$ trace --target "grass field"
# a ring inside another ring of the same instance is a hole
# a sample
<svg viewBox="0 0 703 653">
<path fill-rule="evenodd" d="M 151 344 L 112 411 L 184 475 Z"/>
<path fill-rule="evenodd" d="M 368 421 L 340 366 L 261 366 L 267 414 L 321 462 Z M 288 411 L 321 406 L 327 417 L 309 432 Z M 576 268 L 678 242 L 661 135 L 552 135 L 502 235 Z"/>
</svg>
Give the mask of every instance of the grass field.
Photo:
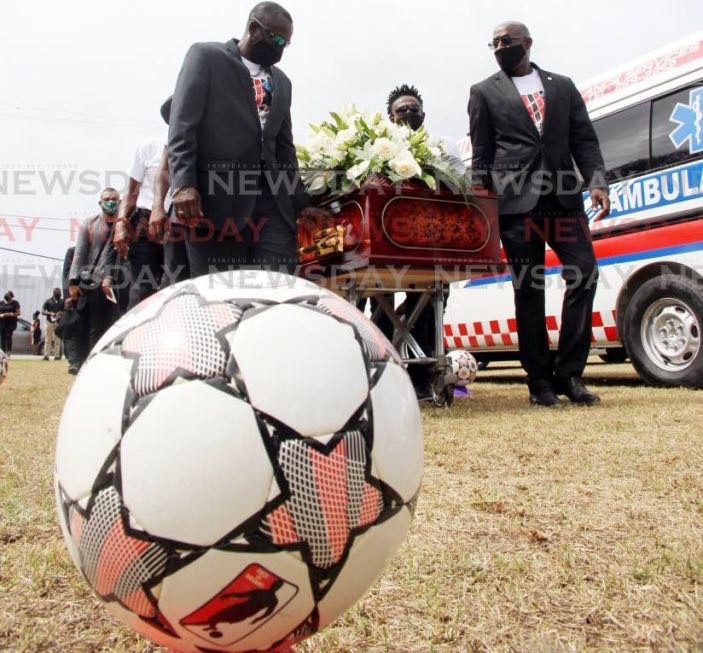
<svg viewBox="0 0 703 653">
<path fill-rule="evenodd" d="M 416 519 L 406 543 L 381 579 L 358 605 L 325 632 L 296 648 L 306 653 L 535 651 L 703 651 L 703 394 L 694 391 L 654 389 L 642 386 L 629 366 L 590 365 L 586 375 L 604 399 L 600 407 L 551 410 L 529 408 L 519 369 L 500 367 L 482 373 L 471 398 L 458 400 L 450 410 L 424 409 L 426 472 Z M 142 653 L 158 650 L 110 618 L 75 571 L 64 547 L 54 515 L 52 484 L 53 447 L 60 412 L 71 381 L 64 363 L 12 360 L 9 379 L 0 388 L 0 651 L 77 653 L 98 652 Z"/>
</svg>

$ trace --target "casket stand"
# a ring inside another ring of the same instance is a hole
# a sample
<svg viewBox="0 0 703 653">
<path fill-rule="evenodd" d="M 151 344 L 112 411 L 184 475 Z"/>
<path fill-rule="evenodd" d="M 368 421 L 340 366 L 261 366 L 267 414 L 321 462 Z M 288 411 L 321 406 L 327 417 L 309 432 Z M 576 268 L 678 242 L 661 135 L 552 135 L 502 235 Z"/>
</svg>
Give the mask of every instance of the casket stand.
<svg viewBox="0 0 703 653">
<path fill-rule="evenodd" d="M 341 295 L 354 304 L 366 297 L 374 297 L 378 305 L 372 318 L 375 323 L 382 312 L 390 319 L 394 327 L 393 344 L 407 365 L 423 364 L 433 366 L 434 403 L 450 403 L 453 390 L 445 382 L 448 362 L 445 354 L 443 320 L 445 294 L 450 283 L 504 270 L 500 254 L 496 196 L 481 188 L 473 188 L 467 196 L 454 193 L 444 187 L 434 190 L 416 180 L 394 183 L 382 177 L 373 177 L 357 191 L 334 200 L 321 198 L 319 205 L 333 212 L 332 221 L 323 225 L 300 220 L 298 227 L 300 275 Z M 424 352 L 410 332 L 428 303 L 434 307 L 435 339 L 433 351 Z M 410 314 L 401 314 L 387 296 L 395 292 L 420 293 L 420 298 Z"/>
</svg>

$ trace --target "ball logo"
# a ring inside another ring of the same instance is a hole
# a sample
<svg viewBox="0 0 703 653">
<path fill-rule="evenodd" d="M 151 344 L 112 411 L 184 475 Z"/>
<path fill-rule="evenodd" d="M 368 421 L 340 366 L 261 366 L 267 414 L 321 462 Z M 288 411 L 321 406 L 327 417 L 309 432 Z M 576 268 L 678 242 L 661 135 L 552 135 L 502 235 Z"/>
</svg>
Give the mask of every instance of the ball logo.
<svg viewBox="0 0 703 653">
<path fill-rule="evenodd" d="M 180 621 L 181 625 L 197 636 L 211 643 L 223 646 L 230 646 L 250 635 L 275 616 L 289 604 L 298 593 L 298 588 L 284 580 L 258 564 L 252 564 L 204 605 Z"/>
</svg>

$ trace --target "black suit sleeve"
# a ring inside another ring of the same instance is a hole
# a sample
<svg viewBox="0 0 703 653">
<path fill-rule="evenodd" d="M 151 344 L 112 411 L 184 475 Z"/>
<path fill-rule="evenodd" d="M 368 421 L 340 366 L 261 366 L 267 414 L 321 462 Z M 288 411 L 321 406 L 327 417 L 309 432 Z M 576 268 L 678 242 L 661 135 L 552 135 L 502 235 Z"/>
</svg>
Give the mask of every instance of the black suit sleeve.
<svg viewBox="0 0 703 653">
<path fill-rule="evenodd" d="M 68 289 L 70 276 L 70 272 L 75 250 L 75 247 L 69 247 L 65 254 L 62 273 L 62 282 L 64 298 L 68 298 L 69 294 Z"/>
<path fill-rule="evenodd" d="M 292 122 L 290 110 L 288 110 L 277 135 L 276 146 L 276 159 L 281 170 L 285 174 L 289 175 L 293 183 L 294 192 L 293 201 L 296 212 L 298 212 L 310 205 L 310 198 L 303 185 L 298 170 L 298 161 L 293 138 L 292 127 Z"/>
<path fill-rule="evenodd" d="M 493 167 L 495 151 L 495 133 L 489 110 L 484 96 L 477 86 L 471 87 L 468 109 L 470 125 L 470 135 L 472 147 L 472 172 L 473 180 L 487 188 L 492 188 L 491 173 Z"/>
<path fill-rule="evenodd" d="M 569 138 L 572 155 L 588 189 L 597 188 L 608 190 L 608 185 L 605 179 L 605 167 L 597 137 L 582 97 L 572 80 L 568 80 L 570 88 L 570 107 Z"/>
<path fill-rule="evenodd" d="M 197 132 L 205 111 L 210 83 L 210 75 L 206 52 L 202 44 L 194 44 L 187 53 L 177 80 L 172 102 L 169 128 L 168 147 L 171 184 L 174 189 L 186 186 L 197 187 Z"/>
</svg>

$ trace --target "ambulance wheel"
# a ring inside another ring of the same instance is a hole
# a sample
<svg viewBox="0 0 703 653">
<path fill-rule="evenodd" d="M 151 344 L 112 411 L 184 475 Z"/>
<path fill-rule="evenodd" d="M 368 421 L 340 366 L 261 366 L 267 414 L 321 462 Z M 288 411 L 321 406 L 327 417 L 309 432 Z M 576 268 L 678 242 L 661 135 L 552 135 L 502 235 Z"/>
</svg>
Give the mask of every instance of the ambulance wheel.
<svg viewBox="0 0 703 653">
<path fill-rule="evenodd" d="M 598 356 L 603 362 L 613 364 L 620 363 L 624 363 L 627 359 L 627 354 L 626 350 L 622 347 L 613 347 L 605 350 L 605 353 Z"/>
<path fill-rule="evenodd" d="M 646 282 L 634 293 L 625 315 L 625 339 L 630 360 L 641 377 L 649 384 L 663 386 L 703 387 L 703 295 L 700 284 L 680 276 L 668 274 L 657 277 Z"/>
</svg>

